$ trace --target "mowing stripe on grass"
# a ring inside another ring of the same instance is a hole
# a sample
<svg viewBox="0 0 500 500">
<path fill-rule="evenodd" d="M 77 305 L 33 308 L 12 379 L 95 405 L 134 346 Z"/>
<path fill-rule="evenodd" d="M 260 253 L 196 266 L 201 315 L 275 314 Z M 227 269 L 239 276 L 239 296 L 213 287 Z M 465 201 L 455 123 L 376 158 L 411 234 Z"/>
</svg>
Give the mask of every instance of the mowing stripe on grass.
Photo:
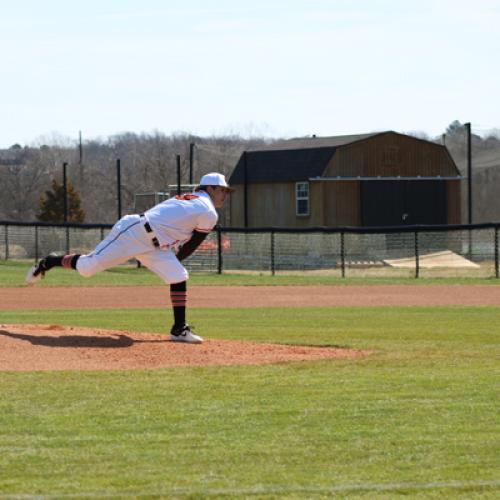
<svg viewBox="0 0 500 500">
<path fill-rule="evenodd" d="M 410 491 L 420 491 L 438 489 L 469 490 L 479 490 L 483 489 L 496 490 L 500 485 L 500 480 L 492 480 L 490 481 L 463 481 L 416 483 L 397 483 L 377 484 L 367 483 L 335 486 L 329 487 L 266 487 L 244 488 L 239 489 L 229 488 L 195 490 L 179 488 L 165 490 L 151 491 L 145 490 L 141 491 L 129 492 L 106 493 L 102 492 L 42 494 L 18 494 L 0 495 L 1 499 L 26 499 L 77 498 L 98 498 L 118 498 L 144 496 L 183 495 L 202 495 L 207 496 L 230 495 L 286 494 L 301 493 L 323 494 L 336 493 Z"/>
</svg>

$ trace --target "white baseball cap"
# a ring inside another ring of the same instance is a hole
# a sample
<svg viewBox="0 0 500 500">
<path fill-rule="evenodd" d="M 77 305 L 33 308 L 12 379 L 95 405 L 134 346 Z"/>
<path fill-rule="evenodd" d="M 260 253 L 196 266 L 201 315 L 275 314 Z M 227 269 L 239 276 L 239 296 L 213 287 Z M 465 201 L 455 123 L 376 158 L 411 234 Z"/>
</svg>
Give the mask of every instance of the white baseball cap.
<svg viewBox="0 0 500 500">
<path fill-rule="evenodd" d="M 200 180 L 200 186 L 220 186 L 225 187 L 227 191 L 233 192 L 234 188 L 229 187 L 227 183 L 224 175 L 215 172 L 211 172 L 203 176 Z"/>
</svg>

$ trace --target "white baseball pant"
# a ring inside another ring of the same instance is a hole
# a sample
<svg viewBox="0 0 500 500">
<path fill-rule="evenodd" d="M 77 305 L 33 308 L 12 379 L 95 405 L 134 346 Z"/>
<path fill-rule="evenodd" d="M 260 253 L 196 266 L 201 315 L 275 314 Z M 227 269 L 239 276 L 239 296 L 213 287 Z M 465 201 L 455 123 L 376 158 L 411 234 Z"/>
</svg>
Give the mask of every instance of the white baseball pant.
<svg viewBox="0 0 500 500">
<path fill-rule="evenodd" d="M 187 271 L 178 259 L 172 249 L 155 247 L 152 241 L 155 233 L 148 233 L 144 226 L 146 219 L 138 215 L 127 215 L 120 219 L 113 227 L 111 231 L 102 242 L 98 244 L 93 252 L 87 255 L 81 255 L 78 260 L 76 266 L 77 271 L 84 277 L 90 277 L 106 269 L 126 262 L 132 258 L 136 258 L 145 266 L 157 275 L 168 284 L 183 282 L 187 280 L 189 276 Z"/>
</svg>

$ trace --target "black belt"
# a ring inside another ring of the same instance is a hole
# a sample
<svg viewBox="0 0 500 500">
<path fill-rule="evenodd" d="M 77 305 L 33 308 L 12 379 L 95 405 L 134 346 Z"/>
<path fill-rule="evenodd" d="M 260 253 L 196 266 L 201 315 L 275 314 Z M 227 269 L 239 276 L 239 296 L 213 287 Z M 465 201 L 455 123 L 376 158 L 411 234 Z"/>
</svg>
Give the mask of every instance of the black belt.
<svg viewBox="0 0 500 500">
<path fill-rule="evenodd" d="M 148 221 L 147 220 L 144 224 L 144 229 L 145 227 L 146 232 L 150 233 L 154 232 L 153 231 Z M 155 247 L 160 247 L 160 245 L 159 241 L 156 236 L 154 236 L 151 241 Z M 140 214 L 141 217 L 144 217 L 144 214 Z"/>
</svg>

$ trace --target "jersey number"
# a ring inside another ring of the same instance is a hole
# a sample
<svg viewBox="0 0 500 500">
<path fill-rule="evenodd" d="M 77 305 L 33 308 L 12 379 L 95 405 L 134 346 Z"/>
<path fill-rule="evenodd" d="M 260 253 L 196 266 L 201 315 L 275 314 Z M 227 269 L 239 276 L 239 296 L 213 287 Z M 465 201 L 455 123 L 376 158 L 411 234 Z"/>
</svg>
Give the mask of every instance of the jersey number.
<svg viewBox="0 0 500 500">
<path fill-rule="evenodd" d="M 196 199 L 200 196 L 192 194 L 185 194 L 183 195 L 177 195 L 175 198 L 178 200 L 183 200 L 187 201 L 191 200 Z"/>
</svg>

